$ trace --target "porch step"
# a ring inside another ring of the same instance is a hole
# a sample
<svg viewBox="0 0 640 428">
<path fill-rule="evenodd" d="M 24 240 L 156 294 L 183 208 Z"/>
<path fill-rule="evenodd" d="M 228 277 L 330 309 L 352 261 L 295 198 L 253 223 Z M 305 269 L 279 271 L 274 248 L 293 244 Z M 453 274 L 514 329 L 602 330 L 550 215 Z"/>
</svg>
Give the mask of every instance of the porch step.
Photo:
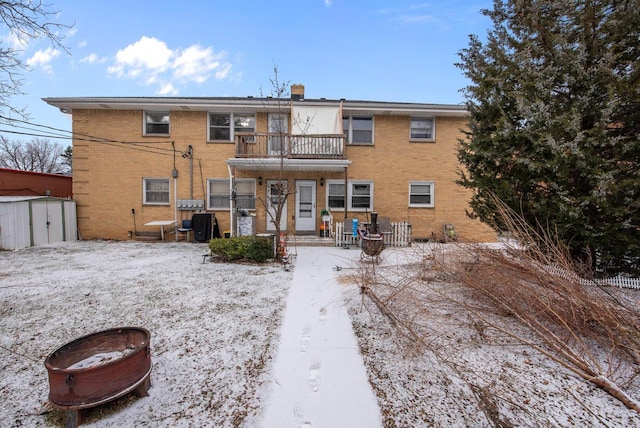
<svg viewBox="0 0 640 428">
<path fill-rule="evenodd" d="M 313 235 L 289 235 L 287 239 L 287 243 L 289 247 L 298 246 L 335 246 L 335 239 L 330 237 L 321 237 Z"/>
</svg>

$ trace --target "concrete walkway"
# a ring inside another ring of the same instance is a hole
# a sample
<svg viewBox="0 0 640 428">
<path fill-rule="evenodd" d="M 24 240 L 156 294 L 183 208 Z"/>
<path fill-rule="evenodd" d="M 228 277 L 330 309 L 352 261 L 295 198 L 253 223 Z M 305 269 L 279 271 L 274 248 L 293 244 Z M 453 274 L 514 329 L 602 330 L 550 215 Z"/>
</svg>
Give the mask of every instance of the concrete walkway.
<svg viewBox="0 0 640 428">
<path fill-rule="evenodd" d="M 332 269 L 337 265 L 345 265 L 345 256 L 357 257 L 357 253 L 333 247 L 298 247 L 292 282 L 287 301 L 277 356 L 274 362 L 271 389 L 261 427 L 266 428 L 342 428 L 373 428 L 382 426 L 380 412 L 373 392 L 368 382 L 365 369 L 347 311 L 342 302 L 341 291 L 336 279 L 336 272 Z"/>
</svg>

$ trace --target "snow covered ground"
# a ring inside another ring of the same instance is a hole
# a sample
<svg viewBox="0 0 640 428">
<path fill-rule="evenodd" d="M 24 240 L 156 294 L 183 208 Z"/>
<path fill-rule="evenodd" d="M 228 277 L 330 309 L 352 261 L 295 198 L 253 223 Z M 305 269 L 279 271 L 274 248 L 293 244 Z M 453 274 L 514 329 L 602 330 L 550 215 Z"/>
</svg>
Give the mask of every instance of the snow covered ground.
<svg viewBox="0 0 640 428">
<path fill-rule="evenodd" d="M 581 426 L 640 427 L 640 416 L 556 364 L 515 343 L 483 333 L 464 312 L 448 304 L 438 305 L 430 316 L 434 344 L 430 350 L 412 347 L 368 299 L 362 297 L 351 276 L 360 272 L 359 251 L 330 248 L 299 248 L 296 266 L 290 273 L 271 263 L 262 266 L 201 262 L 207 248 L 205 244 L 80 241 L 0 253 L 0 418 L 3 426 L 62 426 L 62 413 L 47 406 L 48 382 L 43 359 L 56 348 L 83 335 L 118 326 L 142 326 L 151 331 L 153 373 L 149 397 L 128 396 L 85 413 L 85 425 L 97 427 L 125 426 L 174 427 L 297 427 L 308 428 L 371 427 L 381 423 L 386 427 L 444 426 Z M 387 249 L 380 270 L 402 267 L 414 250 Z M 630 391 L 635 398 L 640 398 L 638 387 Z"/>
</svg>

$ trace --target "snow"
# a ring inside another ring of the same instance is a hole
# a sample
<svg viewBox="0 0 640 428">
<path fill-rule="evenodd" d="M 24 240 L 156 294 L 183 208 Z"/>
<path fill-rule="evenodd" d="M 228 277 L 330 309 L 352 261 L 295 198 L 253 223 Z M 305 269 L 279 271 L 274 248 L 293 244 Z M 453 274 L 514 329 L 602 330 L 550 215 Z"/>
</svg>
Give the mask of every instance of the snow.
<svg viewBox="0 0 640 428">
<path fill-rule="evenodd" d="M 496 337 L 480 335 L 464 312 L 449 305 L 436 306 L 429 317 L 433 348 L 426 351 L 413 346 L 360 292 L 354 281 L 366 264 L 359 261 L 360 250 L 328 247 L 299 247 L 294 268 L 288 272 L 276 264 L 257 265 L 204 262 L 202 255 L 209 252 L 205 244 L 86 241 L 54 244 L 0 253 L 0 418 L 5 426 L 63 426 L 63 413 L 47 405 L 48 381 L 44 361 L 48 354 L 62 345 L 87 334 L 120 326 L 139 326 L 150 330 L 153 368 L 148 398 L 131 395 L 85 412 L 85 427 L 135 426 L 166 427 L 297 427 L 491 426 L 487 409 L 496 410 L 491 416 L 516 426 L 640 426 L 640 416 L 557 364 L 521 345 Z M 405 269 L 415 252 L 410 249 L 386 249 L 379 270 Z M 638 398 L 638 385 L 631 385 L 630 394 Z"/>
</svg>

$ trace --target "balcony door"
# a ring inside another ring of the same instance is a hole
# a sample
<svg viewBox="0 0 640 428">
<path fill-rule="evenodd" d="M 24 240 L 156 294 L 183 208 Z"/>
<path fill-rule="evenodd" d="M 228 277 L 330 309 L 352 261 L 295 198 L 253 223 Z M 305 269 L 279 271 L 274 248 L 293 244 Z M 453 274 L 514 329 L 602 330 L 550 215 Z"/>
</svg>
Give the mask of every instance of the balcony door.
<svg viewBox="0 0 640 428">
<path fill-rule="evenodd" d="M 297 232 L 314 232 L 316 228 L 316 184 L 315 180 L 296 180 L 296 217 L 295 228 Z"/>
<path fill-rule="evenodd" d="M 283 202 L 281 218 L 280 219 L 280 230 L 284 232 L 287 230 L 287 201 L 284 197 L 278 198 L 278 192 L 288 192 L 288 187 L 287 180 L 277 181 L 279 180 L 267 180 L 266 193 L 267 191 L 267 198 L 268 212 L 266 220 L 266 229 L 269 231 L 275 231 L 276 229 L 274 221 L 276 214 L 278 204 Z"/>
<path fill-rule="evenodd" d="M 289 115 L 281 113 L 270 113 L 268 116 L 268 131 L 270 135 L 268 138 L 268 154 L 271 156 L 287 156 L 287 148 L 286 146 L 288 130 Z"/>
</svg>

